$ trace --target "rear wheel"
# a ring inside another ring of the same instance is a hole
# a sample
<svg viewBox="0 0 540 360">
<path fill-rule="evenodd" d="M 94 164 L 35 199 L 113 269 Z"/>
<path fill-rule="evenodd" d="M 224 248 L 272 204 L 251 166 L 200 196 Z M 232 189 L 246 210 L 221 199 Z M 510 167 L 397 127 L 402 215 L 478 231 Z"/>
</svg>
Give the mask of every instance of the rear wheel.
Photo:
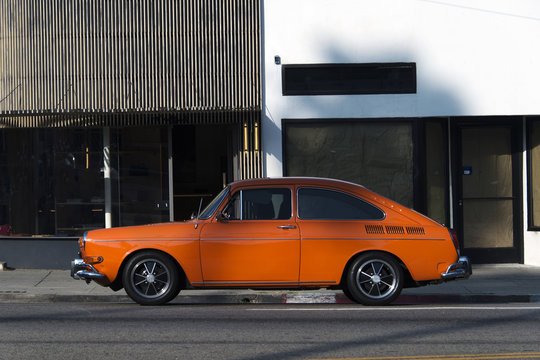
<svg viewBox="0 0 540 360">
<path fill-rule="evenodd" d="M 159 305 L 169 302 L 177 296 L 181 288 L 180 273 L 177 266 L 171 258 L 165 254 L 153 251 L 147 251 L 136 254 L 128 261 L 124 269 L 123 276 L 123 281 L 124 287 L 128 295 L 136 302 L 142 305 Z"/>
<path fill-rule="evenodd" d="M 346 295 L 350 297 L 353 301 L 366 305 L 385 305 L 390 303 L 398 297 L 403 287 L 403 271 L 400 265 L 392 256 L 382 253 L 367 253 L 355 259 L 349 268 L 347 274 L 347 290 Z"/>
</svg>

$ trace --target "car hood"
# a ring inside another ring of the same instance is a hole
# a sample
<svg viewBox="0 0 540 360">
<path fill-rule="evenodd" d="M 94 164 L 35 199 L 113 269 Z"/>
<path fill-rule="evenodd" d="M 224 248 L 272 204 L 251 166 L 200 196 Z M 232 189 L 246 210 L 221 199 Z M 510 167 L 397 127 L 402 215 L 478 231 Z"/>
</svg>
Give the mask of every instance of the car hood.
<svg viewBox="0 0 540 360">
<path fill-rule="evenodd" d="M 188 239 L 192 238 L 195 231 L 196 220 L 189 220 L 182 222 L 177 222 L 159 223 L 146 225 L 132 226 L 93 230 L 88 232 L 86 236 L 86 240 L 107 240 L 112 241 L 116 240 L 120 241 L 131 240 L 136 240 L 181 239 L 183 238 Z"/>
</svg>

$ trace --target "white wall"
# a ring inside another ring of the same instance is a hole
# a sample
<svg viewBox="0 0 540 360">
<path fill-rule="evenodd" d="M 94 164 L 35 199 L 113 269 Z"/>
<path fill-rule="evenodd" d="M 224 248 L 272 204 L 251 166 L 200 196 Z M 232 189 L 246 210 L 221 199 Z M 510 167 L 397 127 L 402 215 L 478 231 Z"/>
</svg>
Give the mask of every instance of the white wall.
<svg viewBox="0 0 540 360">
<path fill-rule="evenodd" d="M 540 266 L 540 233 L 531 231 L 525 232 L 524 245 L 524 264 L 531 265 Z"/>
<path fill-rule="evenodd" d="M 540 15 L 540 0 L 379 0 L 375 1 L 353 0 L 267 0 L 263 7 L 264 23 L 263 53 L 264 59 L 264 89 L 263 148 L 265 152 L 266 176 L 282 176 L 281 131 L 281 120 L 285 118 L 357 118 L 483 115 L 540 114 L 540 103 L 538 95 L 540 84 Z M 281 66 L 273 64 L 275 55 L 281 56 L 282 64 L 400 62 L 416 62 L 418 87 L 417 95 L 281 96 Z"/>
<path fill-rule="evenodd" d="M 281 120 L 289 118 L 361 118 L 451 116 L 514 115 L 540 114 L 540 1 L 536 0 L 325 0 L 263 0 L 263 68 L 264 111 L 262 129 L 266 176 L 282 176 Z M 274 63 L 274 56 L 280 56 L 282 64 L 400 62 L 415 62 L 417 66 L 417 94 L 397 95 L 295 96 L 281 96 L 281 66 Z M 527 231 L 527 189 L 524 180 L 524 251 L 526 264 L 540 265 L 540 233 Z"/>
</svg>

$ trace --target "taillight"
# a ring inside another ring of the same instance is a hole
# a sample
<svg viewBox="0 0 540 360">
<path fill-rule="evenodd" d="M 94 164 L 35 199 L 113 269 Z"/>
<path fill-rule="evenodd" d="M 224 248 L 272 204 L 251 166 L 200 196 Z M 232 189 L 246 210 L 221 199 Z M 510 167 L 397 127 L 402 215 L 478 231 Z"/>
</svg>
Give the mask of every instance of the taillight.
<svg viewBox="0 0 540 360">
<path fill-rule="evenodd" d="M 448 229 L 450 234 L 455 248 L 458 254 L 460 253 L 460 248 L 459 241 L 457 236 L 457 232 L 453 229 Z"/>
</svg>

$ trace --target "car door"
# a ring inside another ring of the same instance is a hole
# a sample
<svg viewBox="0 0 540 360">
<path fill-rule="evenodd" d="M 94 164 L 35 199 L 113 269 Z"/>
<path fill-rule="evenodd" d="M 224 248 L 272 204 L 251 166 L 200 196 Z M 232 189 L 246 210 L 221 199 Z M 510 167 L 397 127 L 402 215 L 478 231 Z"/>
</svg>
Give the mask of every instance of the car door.
<svg viewBox="0 0 540 360">
<path fill-rule="evenodd" d="M 216 219 L 203 227 L 200 237 L 201 261 L 204 282 L 208 285 L 241 285 L 258 284 L 262 286 L 297 284 L 299 276 L 300 248 L 299 231 L 292 214 L 292 190 L 287 187 L 273 187 L 271 188 L 247 188 L 236 192 Z"/>
<path fill-rule="evenodd" d="M 321 188 L 299 187 L 298 192 L 298 217 L 297 221 L 301 234 L 301 270 L 300 281 L 304 284 L 337 283 L 348 260 L 363 247 L 373 246 L 374 239 L 365 236 L 365 223 L 376 224 L 385 217 L 381 210 L 369 203 L 352 195 L 337 190 Z"/>
</svg>

